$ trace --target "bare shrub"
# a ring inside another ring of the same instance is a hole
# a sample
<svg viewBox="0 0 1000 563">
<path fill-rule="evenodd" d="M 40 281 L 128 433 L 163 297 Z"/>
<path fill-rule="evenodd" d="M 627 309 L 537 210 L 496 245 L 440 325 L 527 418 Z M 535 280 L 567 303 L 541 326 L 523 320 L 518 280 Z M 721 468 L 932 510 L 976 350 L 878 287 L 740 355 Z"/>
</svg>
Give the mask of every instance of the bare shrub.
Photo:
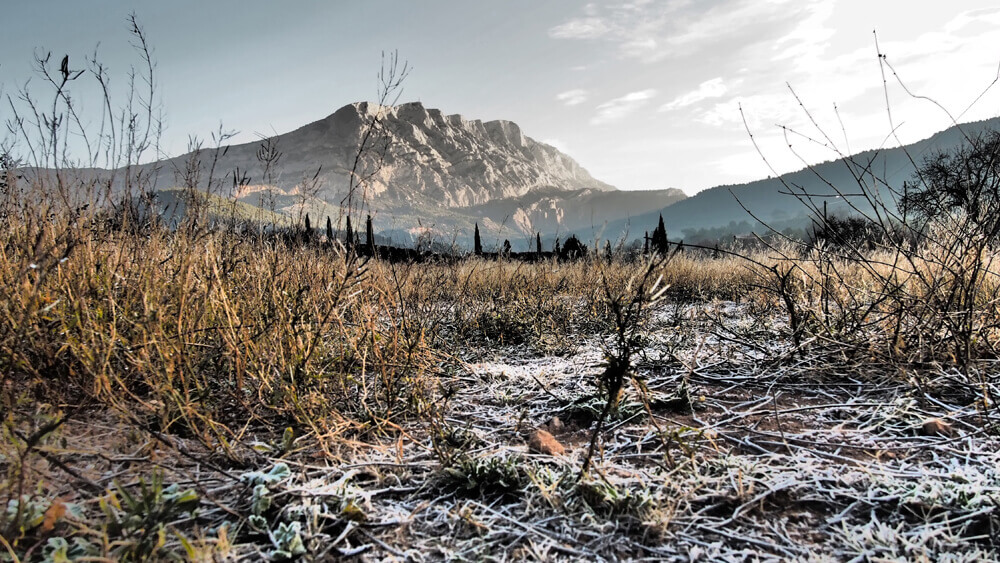
<svg viewBox="0 0 1000 563">
<path fill-rule="evenodd" d="M 996 163 L 1000 154 L 1000 134 L 994 132 L 972 135 L 959 128 L 966 142 L 954 150 L 935 153 L 919 161 L 908 155 L 916 170 L 911 180 L 895 187 L 872 170 L 877 154 L 864 162 L 843 153 L 802 105 L 820 137 L 785 129 L 786 136 L 795 135 L 831 147 L 842 159 L 852 181 L 847 185 L 833 183 L 816 174 L 821 184 L 851 208 L 850 217 L 826 213 L 827 194 L 817 194 L 782 180 L 787 191 L 811 211 L 815 225 L 813 241 L 807 243 L 791 240 L 769 246 L 779 264 L 759 270 L 771 282 L 764 284 L 782 300 L 795 348 L 806 345 L 916 367 L 933 363 L 952 364 L 964 375 L 969 390 L 986 399 L 986 384 L 977 368 L 981 360 L 995 357 L 1000 313 L 995 295 L 997 280 L 994 245 L 999 228 Z M 879 63 L 887 67 L 888 61 L 880 54 Z"/>
</svg>

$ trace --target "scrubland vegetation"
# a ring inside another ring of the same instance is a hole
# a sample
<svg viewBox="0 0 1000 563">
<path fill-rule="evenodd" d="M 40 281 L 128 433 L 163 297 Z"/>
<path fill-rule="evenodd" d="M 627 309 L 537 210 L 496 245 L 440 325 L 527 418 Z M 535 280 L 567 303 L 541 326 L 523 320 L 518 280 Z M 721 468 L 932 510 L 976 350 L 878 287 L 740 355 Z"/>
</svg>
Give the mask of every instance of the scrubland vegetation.
<svg viewBox="0 0 1000 563">
<path fill-rule="evenodd" d="M 186 223 L 176 230 L 120 225 L 100 214 L 71 214 L 10 197 L 26 186 L 9 177 L 0 268 L 4 288 L 0 333 L 5 421 L 2 448 L 5 558 L 281 557 L 360 553 L 380 557 L 584 557 L 805 556 L 796 545 L 817 542 L 828 556 L 938 554 L 992 557 L 997 487 L 993 357 L 996 281 L 988 254 L 977 287 L 949 274 L 927 244 L 906 259 L 883 247 L 859 257 L 820 248 L 772 247 L 741 257 L 688 251 L 665 257 L 591 257 L 581 261 L 526 263 L 471 258 L 410 264 L 351 258 L 337 244 L 272 241 Z M 558 457 L 531 452 L 524 443 L 537 426 L 546 429 L 569 449 Z M 947 419 L 946 431 L 922 437 L 921 423 L 932 416 Z M 616 369 L 623 393 L 610 386 Z M 968 302 L 952 295 L 969 289 Z"/>
<path fill-rule="evenodd" d="M 204 206 L 191 205 L 181 224 L 166 226 L 128 202 L 131 193 L 62 165 L 60 125 L 40 130 L 47 162 L 18 163 L 15 145 L 5 146 L 0 214 L 0 362 L 3 422 L 0 438 L 0 560 L 216 559 L 611 559 L 996 560 L 997 556 L 1000 443 L 996 428 L 998 288 L 995 247 L 996 158 L 968 150 L 923 165 L 900 209 L 873 197 L 854 228 L 815 209 L 818 235 L 810 242 L 771 237 L 752 248 L 694 249 L 534 262 L 446 257 L 415 263 L 363 259 L 321 236 L 266 236 L 250 221 L 211 221 Z M 931 197 L 959 181 L 978 198 Z M 928 174 L 936 162 L 958 171 L 958 178 Z M 67 73 L 55 96 L 58 115 L 72 115 L 61 95 Z"/>
</svg>

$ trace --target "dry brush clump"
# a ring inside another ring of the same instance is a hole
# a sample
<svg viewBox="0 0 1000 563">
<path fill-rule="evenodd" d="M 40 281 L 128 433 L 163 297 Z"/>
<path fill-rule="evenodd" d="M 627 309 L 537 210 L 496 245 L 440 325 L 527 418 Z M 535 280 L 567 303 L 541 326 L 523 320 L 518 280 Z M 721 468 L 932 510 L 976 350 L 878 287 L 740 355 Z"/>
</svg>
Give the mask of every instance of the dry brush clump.
<svg viewBox="0 0 1000 563">
<path fill-rule="evenodd" d="M 153 226 L 137 229 L 107 229 L 100 214 L 34 213 L 37 208 L 19 207 L 17 220 L 0 223 L 0 283 L 12 289 L 0 295 L 0 396 L 2 407 L 0 528 L 16 554 L 30 553 L 52 536 L 54 523 L 45 524 L 45 512 L 64 506 L 47 491 L 58 491 L 52 469 L 81 487 L 80 492 L 111 503 L 89 469 L 72 461 L 77 445 L 59 436 L 67 423 L 96 421 L 117 429 L 103 437 L 108 448 L 124 440 L 140 454 L 108 454 L 105 459 L 152 460 L 161 446 L 182 457 L 193 455 L 183 442 L 198 444 L 199 462 L 211 467 L 259 463 L 262 452 L 283 456 L 301 436 L 317 452 L 336 451 L 355 438 L 384 435 L 430 410 L 435 353 L 418 324 L 400 314 L 398 280 L 372 275 L 368 265 L 316 244 L 292 246 L 195 227 L 171 231 Z M 118 503 L 99 514 L 84 510 L 72 521 L 103 531 L 111 544 L 76 554 L 139 558 L 157 553 L 173 520 L 193 521 L 182 512 L 200 501 L 164 485 L 161 478 L 152 489 L 125 483 L 116 487 Z M 127 471 L 149 480 L 149 465 Z"/>
<path fill-rule="evenodd" d="M 993 358 L 998 314 L 994 297 L 998 288 L 995 259 L 992 253 L 978 258 L 942 259 L 939 244 L 919 247 L 916 253 L 903 255 L 897 250 L 883 249 L 856 257 L 845 257 L 821 246 L 801 255 L 789 253 L 777 260 L 778 264 L 760 272 L 777 297 L 790 299 L 790 304 L 780 304 L 802 333 L 818 337 L 830 345 L 845 344 L 855 347 L 863 345 L 868 353 L 910 364 L 943 360 L 961 366 L 970 366 L 977 358 Z M 968 272 L 980 270 L 973 279 Z"/>
<path fill-rule="evenodd" d="M 75 229 L 71 244 L 61 240 L 56 220 L 5 227 L 4 251 L 0 258 L 0 276 L 13 291 L 5 293 L 0 337 L 8 401 L 15 402 L 14 392 L 58 399 L 90 400 L 113 406 L 163 430 L 182 427 L 211 443 L 229 441 L 247 420 L 269 425 L 302 425 L 322 433 L 349 420 L 389 418 L 419 402 L 420 380 L 429 363 L 429 349 L 421 334 L 395 315 L 399 307 L 392 281 L 369 276 L 366 265 L 315 247 L 288 248 L 214 232 L 195 236 L 156 230 L 144 235 Z"/>
<path fill-rule="evenodd" d="M 610 265 L 602 258 L 592 257 L 570 262 L 551 260 L 531 263 L 503 260 L 486 260 L 474 257 L 460 260 L 412 264 L 372 263 L 374 275 L 399 281 L 400 314 L 418 321 L 439 348 L 460 354 L 473 348 L 492 346 L 522 346 L 526 351 L 569 352 L 581 343 L 587 335 L 614 330 L 613 313 L 608 304 L 601 280 L 605 280 L 613 287 L 623 291 L 628 280 L 644 269 L 644 262 L 616 255 Z M 665 284 L 680 297 L 719 295 L 736 298 L 752 275 L 749 269 L 735 267 L 735 259 L 708 260 L 696 257 L 681 257 L 659 271 Z"/>
<path fill-rule="evenodd" d="M 920 158 L 907 154 L 915 170 L 911 178 L 898 187 L 873 172 L 874 160 L 862 162 L 839 154 L 852 181 L 847 185 L 835 184 L 818 175 L 820 182 L 850 209 L 852 216 L 845 218 L 828 214 L 825 201 L 830 195 L 816 195 L 799 186 L 784 183 L 790 194 L 798 198 L 812 215 L 815 226 L 812 241 L 787 240 L 770 246 L 772 261 L 755 265 L 763 287 L 786 317 L 793 346 L 834 353 L 838 357 L 861 357 L 904 373 L 917 373 L 916 380 L 933 385 L 948 370 L 955 370 L 963 381 L 957 387 L 949 384 L 950 389 L 986 409 L 992 409 L 995 382 L 986 365 L 997 357 L 997 340 L 1000 335 L 1000 304 L 996 247 L 1000 206 L 1000 132 L 970 133 L 956 126 L 964 142 L 948 150 L 932 152 Z M 814 122 L 829 146 L 836 146 Z"/>
</svg>

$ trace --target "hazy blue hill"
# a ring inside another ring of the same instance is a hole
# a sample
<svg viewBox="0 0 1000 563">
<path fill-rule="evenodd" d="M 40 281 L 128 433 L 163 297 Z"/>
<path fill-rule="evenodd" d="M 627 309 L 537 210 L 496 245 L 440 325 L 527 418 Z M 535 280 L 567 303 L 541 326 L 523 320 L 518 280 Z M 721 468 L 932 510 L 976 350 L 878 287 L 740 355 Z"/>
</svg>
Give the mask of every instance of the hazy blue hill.
<svg viewBox="0 0 1000 563">
<path fill-rule="evenodd" d="M 786 194 L 789 190 L 786 184 L 817 196 L 836 196 L 838 191 L 846 195 L 859 193 L 858 185 L 854 176 L 866 169 L 867 182 L 872 183 L 871 175 L 892 188 L 901 189 L 903 182 L 912 178 L 914 171 L 913 161 L 920 163 L 924 157 L 938 150 L 950 150 L 962 145 L 966 135 L 974 135 L 988 129 L 1000 128 L 1000 117 L 988 120 L 959 125 L 940 132 L 927 139 L 902 147 L 858 153 L 851 158 L 827 162 L 785 175 L 782 179 L 772 178 L 741 184 L 714 187 L 671 205 L 636 216 L 629 221 L 616 221 L 608 226 L 608 232 L 622 232 L 630 222 L 632 232 L 641 236 L 643 231 L 654 228 L 661 212 L 671 238 L 681 238 L 685 230 L 718 228 L 743 221 L 754 223 L 753 218 L 741 207 L 740 202 L 761 221 L 786 225 L 799 216 L 803 224 L 807 224 L 807 207 L 796 198 Z M 830 212 L 846 212 L 850 208 L 842 199 L 834 197 L 818 197 L 817 202 L 827 201 Z M 884 198 L 889 198 L 889 189 L 883 185 L 881 192 Z M 865 204 L 854 197 L 853 202 L 862 208 Z"/>
</svg>

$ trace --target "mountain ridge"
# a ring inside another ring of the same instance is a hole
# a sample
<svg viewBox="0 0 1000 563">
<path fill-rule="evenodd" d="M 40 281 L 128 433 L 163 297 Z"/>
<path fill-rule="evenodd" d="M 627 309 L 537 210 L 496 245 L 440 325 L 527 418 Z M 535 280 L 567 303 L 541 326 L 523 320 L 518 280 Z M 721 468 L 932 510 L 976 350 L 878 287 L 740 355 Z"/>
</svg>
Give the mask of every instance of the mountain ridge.
<svg viewBox="0 0 1000 563">
<path fill-rule="evenodd" d="M 374 120 L 376 133 L 383 131 L 392 137 L 391 149 L 382 157 L 376 150 L 362 156 L 360 167 L 365 180 L 355 196 L 365 203 L 353 212 L 372 213 L 377 230 L 391 230 L 400 235 L 430 232 L 443 239 L 470 237 L 474 223 L 492 224 L 512 238 L 537 233 L 568 233 L 585 226 L 625 217 L 687 197 L 678 189 L 643 192 L 625 192 L 595 178 L 575 160 L 552 146 L 529 137 L 515 121 L 468 119 L 459 114 L 448 114 L 415 101 L 387 107 L 358 101 L 342 107 L 326 117 L 259 142 L 237 144 L 176 156 L 150 168 L 158 186 L 184 185 L 177 172 L 188 170 L 187 163 L 195 156 L 204 162 L 213 161 L 215 170 L 236 170 L 258 188 L 229 194 L 239 201 L 295 217 L 309 212 L 314 218 L 340 218 L 358 145 Z M 281 155 L 269 172 L 256 156 L 263 142 Z"/>
</svg>

